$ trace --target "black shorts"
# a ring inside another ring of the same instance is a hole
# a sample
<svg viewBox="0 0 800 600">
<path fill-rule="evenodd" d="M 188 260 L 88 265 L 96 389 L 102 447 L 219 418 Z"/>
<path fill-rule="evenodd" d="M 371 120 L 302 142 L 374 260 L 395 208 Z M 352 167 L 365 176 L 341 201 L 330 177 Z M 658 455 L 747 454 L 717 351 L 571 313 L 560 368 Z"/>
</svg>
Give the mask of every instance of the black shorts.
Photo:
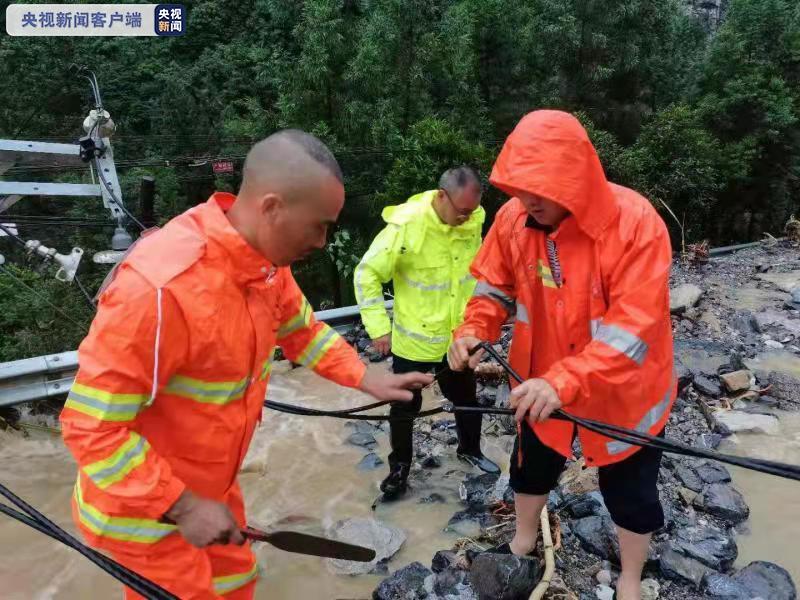
<svg viewBox="0 0 800 600">
<path fill-rule="evenodd" d="M 657 488 L 657 484 L 662 452 L 651 448 L 643 448 L 631 456 L 619 462 L 599 468 L 599 486 L 605 504 L 614 523 L 623 528 L 638 534 L 654 532 L 664 526 L 664 515 Z M 566 458 L 542 443 L 531 428 L 523 424 L 521 439 L 517 437 L 511 457 L 510 484 L 515 493 L 533 495 L 547 495 L 556 485 L 566 463 Z M 520 443 L 522 444 L 523 468 L 518 467 L 517 457 Z"/>
</svg>

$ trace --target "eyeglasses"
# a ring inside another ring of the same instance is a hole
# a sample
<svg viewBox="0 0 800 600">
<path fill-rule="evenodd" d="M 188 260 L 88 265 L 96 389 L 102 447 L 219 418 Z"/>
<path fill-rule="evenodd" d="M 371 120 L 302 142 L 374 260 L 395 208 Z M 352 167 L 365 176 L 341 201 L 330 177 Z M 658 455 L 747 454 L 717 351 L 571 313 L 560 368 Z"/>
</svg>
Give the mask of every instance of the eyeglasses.
<svg viewBox="0 0 800 600">
<path fill-rule="evenodd" d="M 442 188 L 441 190 L 446 197 L 448 201 L 453 208 L 459 216 L 468 217 L 473 213 L 475 209 L 465 208 L 461 208 L 456 205 L 447 190 Z"/>
</svg>

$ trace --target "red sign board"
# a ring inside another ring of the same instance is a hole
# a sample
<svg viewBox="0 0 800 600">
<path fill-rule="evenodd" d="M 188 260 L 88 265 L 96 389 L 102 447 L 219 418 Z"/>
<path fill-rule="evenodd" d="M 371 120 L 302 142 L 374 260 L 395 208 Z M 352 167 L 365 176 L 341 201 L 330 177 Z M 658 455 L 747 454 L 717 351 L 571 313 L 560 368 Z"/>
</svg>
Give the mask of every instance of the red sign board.
<svg viewBox="0 0 800 600">
<path fill-rule="evenodd" d="M 212 168 L 214 173 L 233 173 L 234 169 L 233 161 L 227 160 L 218 160 L 212 162 Z"/>
</svg>

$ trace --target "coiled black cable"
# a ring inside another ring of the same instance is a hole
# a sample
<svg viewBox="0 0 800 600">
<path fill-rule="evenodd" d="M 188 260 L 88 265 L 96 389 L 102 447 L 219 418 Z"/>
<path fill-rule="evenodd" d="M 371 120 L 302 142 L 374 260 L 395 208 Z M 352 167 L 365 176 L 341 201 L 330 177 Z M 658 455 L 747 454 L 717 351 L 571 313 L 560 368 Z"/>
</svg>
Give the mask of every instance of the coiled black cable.
<svg viewBox="0 0 800 600">
<path fill-rule="evenodd" d="M 149 600 L 178 600 L 178 597 L 156 584 L 108 557 L 87 546 L 72 536 L 1 484 L 0 485 L 0 494 L 17 507 L 19 511 L 0 503 L 0 512 L 58 541 L 75 550 L 125 585 Z"/>
</svg>

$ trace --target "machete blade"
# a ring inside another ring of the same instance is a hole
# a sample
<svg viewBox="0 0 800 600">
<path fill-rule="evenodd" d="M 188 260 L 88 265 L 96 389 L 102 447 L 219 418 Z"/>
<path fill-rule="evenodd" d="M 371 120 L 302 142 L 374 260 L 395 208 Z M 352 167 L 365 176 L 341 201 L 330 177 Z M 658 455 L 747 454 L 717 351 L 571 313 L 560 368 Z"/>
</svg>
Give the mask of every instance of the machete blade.
<svg viewBox="0 0 800 600">
<path fill-rule="evenodd" d="M 268 533 L 247 527 L 242 530 L 243 535 L 249 539 L 268 543 L 284 551 L 322 557 L 362 562 L 371 562 L 376 555 L 373 549 L 303 533 L 290 531 L 277 531 Z"/>
</svg>

